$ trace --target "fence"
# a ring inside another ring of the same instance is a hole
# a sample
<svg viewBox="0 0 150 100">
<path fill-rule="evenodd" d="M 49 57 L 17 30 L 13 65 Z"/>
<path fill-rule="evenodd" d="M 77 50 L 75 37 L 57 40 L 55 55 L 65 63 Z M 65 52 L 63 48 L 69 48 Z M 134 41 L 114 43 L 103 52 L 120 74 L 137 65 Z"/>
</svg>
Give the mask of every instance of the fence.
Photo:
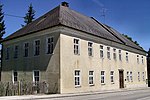
<svg viewBox="0 0 150 100">
<path fill-rule="evenodd" d="M 14 83 L 10 82 L 4 83 L 6 82 L 0 82 L 0 96 L 6 96 L 21 95 L 25 95 L 36 94 L 41 93 L 39 94 L 44 94 L 48 93 L 48 84 L 45 82 L 40 82 L 36 83 L 30 82 L 25 82 L 19 81 L 21 82 L 16 82 Z"/>
</svg>

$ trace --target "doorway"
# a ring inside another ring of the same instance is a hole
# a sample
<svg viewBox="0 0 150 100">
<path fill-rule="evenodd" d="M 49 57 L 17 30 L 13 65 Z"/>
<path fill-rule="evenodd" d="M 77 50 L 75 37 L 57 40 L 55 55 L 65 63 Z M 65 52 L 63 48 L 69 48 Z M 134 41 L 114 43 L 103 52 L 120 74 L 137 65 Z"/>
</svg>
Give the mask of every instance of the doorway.
<svg viewBox="0 0 150 100">
<path fill-rule="evenodd" d="M 120 88 L 124 88 L 124 79 L 123 70 L 119 70 L 119 84 Z"/>
</svg>

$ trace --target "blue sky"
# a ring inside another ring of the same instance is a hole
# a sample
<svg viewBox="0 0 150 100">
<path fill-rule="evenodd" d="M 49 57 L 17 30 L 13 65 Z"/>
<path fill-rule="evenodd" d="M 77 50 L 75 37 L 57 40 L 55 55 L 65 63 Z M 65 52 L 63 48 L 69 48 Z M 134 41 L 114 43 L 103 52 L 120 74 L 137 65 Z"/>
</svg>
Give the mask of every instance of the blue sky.
<svg viewBox="0 0 150 100">
<path fill-rule="evenodd" d="M 150 0 L 66 0 L 69 4 L 70 8 L 87 16 L 95 18 L 101 22 L 106 24 L 112 27 L 120 32 L 128 35 L 138 42 L 146 51 L 150 48 Z M 0 2 L 4 5 L 3 10 L 5 14 L 20 16 L 24 17 L 31 2 L 36 13 L 35 17 L 37 18 L 59 5 L 63 0 L 1 0 Z M 21 24 L 24 24 L 24 20 L 21 18 L 6 16 L 5 15 L 6 33 L 4 36 L 5 37 L 11 34 L 21 28 Z M 105 19 L 103 15 L 104 15 L 103 11 L 105 11 Z"/>
</svg>

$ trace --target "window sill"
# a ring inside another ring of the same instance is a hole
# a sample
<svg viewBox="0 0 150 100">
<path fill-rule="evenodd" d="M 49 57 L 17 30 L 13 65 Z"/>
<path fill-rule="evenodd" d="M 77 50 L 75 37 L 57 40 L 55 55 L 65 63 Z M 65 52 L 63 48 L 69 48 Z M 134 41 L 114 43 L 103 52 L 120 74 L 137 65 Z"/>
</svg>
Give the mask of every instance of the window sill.
<svg viewBox="0 0 150 100">
<path fill-rule="evenodd" d="M 94 84 L 89 84 L 90 87 L 95 86 Z"/>
<path fill-rule="evenodd" d="M 77 86 L 74 87 L 76 88 L 81 88 L 81 85 L 77 85 Z"/>
<path fill-rule="evenodd" d="M 101 83 L 101 85 L 107 85 L 105 83 Z"/>
<path fill-rule="evenodd" d="M 111 82 L 111 84 L 116 84 L 113 82 Z"/>
</svg>

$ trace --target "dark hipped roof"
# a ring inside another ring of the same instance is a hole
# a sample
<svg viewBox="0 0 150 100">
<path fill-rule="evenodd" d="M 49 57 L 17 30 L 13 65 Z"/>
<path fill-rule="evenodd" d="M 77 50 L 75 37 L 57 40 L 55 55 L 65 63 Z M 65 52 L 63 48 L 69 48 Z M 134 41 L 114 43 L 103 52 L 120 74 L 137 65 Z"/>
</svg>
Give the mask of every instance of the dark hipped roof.
<svg viewBox="0 0 150 100">
<path fill-rule="evenodd" d="M 29 34 L 42 30 L 55 26 L 59 25 L 63 25 L 69 27 L 82 31 L 86 32 L 93 35 L 103 38 L 120 43 L 140 50 L 144 50 L 143 49 L 135 44 L 129 40 L 127 39 L 118 32 L 112 28 L 108 26 L 101 23 L 94 19 L 83 15 L 75 11 L 70 9 L 70 8 L 59 5 L 59 6 L 55 8 L 39 18 L 12 34 L 4 39 L 4 41 L 6 41 L 12 39 Z"/>
</svg>

